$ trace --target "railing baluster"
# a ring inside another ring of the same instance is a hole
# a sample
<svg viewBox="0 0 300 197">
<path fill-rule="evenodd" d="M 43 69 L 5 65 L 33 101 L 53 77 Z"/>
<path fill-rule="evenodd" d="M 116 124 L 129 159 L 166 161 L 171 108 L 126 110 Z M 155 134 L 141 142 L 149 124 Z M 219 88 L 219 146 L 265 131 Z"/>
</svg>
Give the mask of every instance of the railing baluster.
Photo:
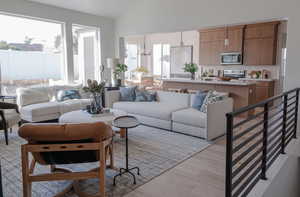
<svg viewBox="0 0 300 197">
<path fill-rule="evenodd" d="M 269 103 L 266 103 L 264 106 L 264 120 L 263 137 L 263 149 L 262 162 L 262 166 L 261 179 L 266 180 L 267 180 L 266 174 L 267 166 L 267 156 L 268 138 L 268 126 L 269 108 Z"/>
<path fill-rule="evenodd" d="M 298 118 L 298 113 L 299 99 L 299 89 L 297 89 L 296 94 L 296 98 L 295 113 L 295 118 L 294 133 L 294 138 L 297 138 L 297 128 L 298 130 L 297 126 Z"/>
<path fill-rule="evenodd" d="M 232 163 L 233 157 L 232 159 L 233 145 L 233 116 L 229 114 L 226 115 L 227 119 L 227 129 L 226 154 L 226 192 L 225 196 L 228 197 L 232 197 L 232 167 L 233 169 Z"/>
<path fill-rule="evenodd" d="M 256 184 L 259 179 L 267 180 L 266 174 L 268 169 L 279 156 L 281 154 L 285 154 L 285 149 L 286 147 L 292 139 L 297 137 L 298 107 L 299 109 L 300 88 L 296 88 L 264 101 L 250 106 L 245 107 L 233 112 L 226 114 L 227 121 L 226 168 L 226 190 L 225 197 L 246 196 Z M 264 107 L 263 111 L 251 117 L 234 124 L 234 118 L 244 113 L 256 108 L 257 107 Z M 277 117 L 277 111 L 273 111 L 274 107 L 269 107 L 269 104 L 280 99 L 281 103 L 280 116 Z M 249 127 L 235 135 L 233 131 L 243 125 Z M 247 176 L 253 169 L 253 165 L 257 165 L 257 169 L 248 178 Z M 292 99 L 296 99 L 294 109 L 293 109 L 289 103 Z M 258 116 L 263 114 L 263 120 Z M 290 95 L 294 95 L 293 96 L 289 98 Z"/>
<path fill-rule="evenodd" d="M 283 120 L 282 133 L 281 140 L 282 138 L 281 143 L 281 154 L 285 154 L 285 142 L 286 128 L 287 110 L 288 94 L 285 94 L 284 97 L 283 115 Z"/>
</svg>

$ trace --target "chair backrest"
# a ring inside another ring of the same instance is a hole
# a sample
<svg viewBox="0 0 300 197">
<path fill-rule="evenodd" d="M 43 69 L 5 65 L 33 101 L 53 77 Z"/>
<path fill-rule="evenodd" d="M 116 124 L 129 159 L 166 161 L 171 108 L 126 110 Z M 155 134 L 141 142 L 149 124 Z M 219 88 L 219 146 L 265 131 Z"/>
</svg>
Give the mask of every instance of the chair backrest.
<svg viewBox="0 0 300 197">
<path fill-rule="evenodd" d="M 111 126 L 101 122 L 95 123 L 73 124 L 26 124 L 19 128 L 19 133 L 20 137 L 26 139 L 30 145 L 40 145 L 71 144 L 99 143 L 109 139 L 113 137 L 113 132 Z M 99 151 L 82 150 L 78 151 L 71 151 L 67 149 L 65 151 L 43 152 L 33 153 L 32 152 L 33 156 L 38 163 L 45 165 L 64 164 L 79 163 L 94 162 L 99 160 Z"/>
</svg>

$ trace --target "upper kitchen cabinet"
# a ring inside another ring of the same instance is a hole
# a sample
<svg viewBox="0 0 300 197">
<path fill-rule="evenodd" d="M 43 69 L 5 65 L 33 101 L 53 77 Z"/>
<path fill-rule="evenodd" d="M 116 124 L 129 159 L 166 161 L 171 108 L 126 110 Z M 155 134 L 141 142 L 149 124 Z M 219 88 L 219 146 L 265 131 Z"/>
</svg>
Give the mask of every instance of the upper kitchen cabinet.
<svg viewBox="0 0 300 197">
<path fill-rule="evenodd" d="M 245 29 L 244 52 L 244 65 L 276 65 L 277 43 L 278 26 L 280 22 L 270 22 L 268 23 L 264 23 L 247 25 Z"/>
<path fill-rule="evenodd" d="M 199 49 L 200 54 L 199 55 L 200 59 L 199 61 L 200 65 L 220 65 L 220 64 L 221 53 L 228 52 L 238 52 L 242 53 L 243 43 L 243 36 L 244 26 L 232 26 L 234 27 L 230 27 L 224 28 L 226 27 L 218 28 L 201 30 L 199 31 L 200 35 L 200 51 Z M 227 39 L 229 40 L 226 44 L 225 40 Z"/>
<path fill-rule="evenodd" d="M 200 65 L 219 65 L 220 63 L 220 55 L 224 50 L 225 30 L 225 28 L 215 28 L 213 29 L 199 30 L 200 35 L 200 39 L 199 60 Z"/>
<path fill-rule="evenodd" d="M 225 45 L 225 40 L 224 43 L 224 52 L 238 52 L 242 53 L 243 49 L 243 42 L 244 30 L 245 26 L 244 25 L 240 25 L 240 26 L 227 27 L 225 31 L 226 31 L 225 35 L 225 39 L 228 39 L 228 41 Z"/>
</svg>

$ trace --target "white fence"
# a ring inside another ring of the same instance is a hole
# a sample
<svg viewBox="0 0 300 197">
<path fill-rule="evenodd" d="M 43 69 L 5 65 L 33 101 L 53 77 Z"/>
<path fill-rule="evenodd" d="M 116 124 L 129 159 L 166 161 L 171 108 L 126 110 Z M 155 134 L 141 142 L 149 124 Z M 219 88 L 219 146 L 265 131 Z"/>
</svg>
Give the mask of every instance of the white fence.
<svg viewBox="0 0 300 197">
<path fill-rule="evenodd" d="M 46 79 L 52 79 L 56 80 L 63 79 L 64 73 L 64 68 L 62 62 L 61 54 L 57 54 L 42 52 L 33 52 L 4 50 L 0 50 L 1 77 L 1 80 L 23 80 Z"/>
</svg>

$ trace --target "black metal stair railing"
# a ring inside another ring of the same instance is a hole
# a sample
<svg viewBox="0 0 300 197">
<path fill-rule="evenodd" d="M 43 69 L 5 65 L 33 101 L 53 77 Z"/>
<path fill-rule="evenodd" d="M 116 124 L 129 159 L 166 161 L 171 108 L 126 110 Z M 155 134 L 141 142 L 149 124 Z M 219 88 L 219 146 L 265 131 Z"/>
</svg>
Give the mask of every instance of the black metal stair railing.
<svg viewBox="0 0 300 197">
<path fill-rule="evenodd" d="M 297 88 L 276 96 L 254 105 L 248 106 L 227 114 L 226 160 L 226 197 L 230 197 L 247 196 L 259 180 L 267 180 L 267 171 L 280 154 L 285 154 L 286 146 L 290 143 L 292 139 L 297 137 L 297 126 L 299 99 L 299 92 L 300 88 Z M 246 119 L 241 118 L 242 115 L 248 114 L 249 111 L 254 111 L 253 115 L 248 116 Z"/>
<path fill-rule="evenodd" d="M 1 161 L 0 163 L 0 197 L 1 197 L 5 196 L 3 195 L 2 182 L 1 168 Z"/>
</svg>

